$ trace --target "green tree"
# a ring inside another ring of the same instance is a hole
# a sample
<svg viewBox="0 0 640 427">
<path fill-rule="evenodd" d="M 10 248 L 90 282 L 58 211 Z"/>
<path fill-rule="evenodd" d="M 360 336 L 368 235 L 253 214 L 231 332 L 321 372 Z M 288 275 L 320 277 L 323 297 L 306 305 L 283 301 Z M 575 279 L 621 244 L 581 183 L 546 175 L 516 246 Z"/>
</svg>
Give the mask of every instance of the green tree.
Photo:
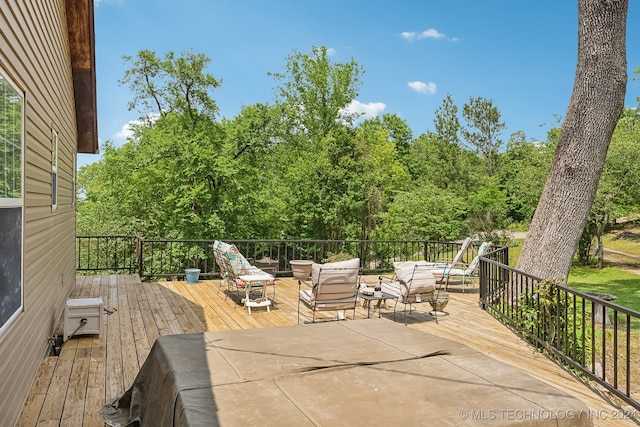
<svg viewBox="0 0 640 427">
<path fill-rule="evenodd" d="M 604 264 L 603 236 L 608 230 L 610 223 L 616 218 L 640 211 L 640 188 L 637 184 L 640 180 L 640 117 L 635 109 L 626 108 L 623 112 L 622 116 L 613 134 L 596 195 L 589 214 L 578 248 L 578 260 L 583 264 L 590 264 L 592 249 L 595 240 L 598 266 L 602 268 Z"/>
<path fill-rule="evenodd" d="M 220 86 L 221 82 L 205 71 L 211 60 L 204 55 L 190 52 L 184 52 L 178 56 L 172 51 L 167 52 L 163 59 L 158 58 L 155 52 L 141 49 L 135 57 L 124 55 L 123 60 L 130 63 L 130 67 L 119 81 L 120 85 L 128 85 L 134 97 L 129 104 L 129 110 L 137 109 L 145 117 L 150 113 L 157 113 L 163 116 L 174 111 L 194 122 L 200 114 L 213 119 L 218 110 L 215 102 L 210 95 L 211 90 Z"/>
<path fill-rule="evenodd" d="M 454 240 L 468 232 L 468 224 L 466 220 L 466 205 L 465 200 L 449 192 L 443 192 L 432 185 L 427 184 L 405 191 L 398 192 L 387 211 L 380 215 L 382 221 L 376 232 L 376 237 L 383 239 L 418 239 L 441 240 Z"/>
<path fill-rule="evenodd" d="M 505 229 L 508 224 L 508 215 L 507 197 L 500 185 L 497 177 L 486 177 L 476 191 L 470 193 L 467 199 L 467 208 L 470 232 L 479 234 L 483 240 L 499 243 L 502 238 L 499 234 L 501 230 Z"/>
<path fill-rule="evenodd" d="M 310 55 L 296 52 L 288 57 L 284 73 L 270 73 L 276 81 L 276 107 L 280 112 L 277 154 L 280 165 L 286 165 L 281 175 L 273 178 L 280 180 L 278 187 L 284 190 L 282 195 L 289 205 L 286 235 L 323 239 L 343 237 L 361 230 L 360 220 L 364 199 L 361 181 L 358 176 L 360 159 L 357 154 L 355 132 L 351 126 L 357 116 L 348 112 L 347 108 L 357 95 L 363 70 L 353 59 L 346 63 L 335 63 L 330 60 L 326 47 L 312 47 Z"/>
<path fill-rule="evenodd" d="M 463 117 L 467 125 L 462 128 L 462 134 L 467 143 L 474 148 L 481 157 L 485 160 L 487 168 L 487 175 L 492 176 L 494 172 L 494 164 L 498 153 L 503 143 L 498 137 L 507 125 L 501 119 L 500 111 L 493 104 L 492 100 L 480 97 L 476 98 L 472 97 L 463 107 Z"/>
<path fill-rule="evenodd" d="M 441 106 L 436 110 L 434 119 L 435 131 L 428 131 L 417 138 L 411 148 L 411 155 L 407 160 L 408 167 L 418 186 L 428 182 L 445 191 L 452 191 L 461 196 L 466 196 L 470 190 L 478 185 L 480 172 L 478 159 L 476 155 L 462 146 L 459 137 L 461 126 L 457 116 L 458 110 L 450 94 L 447 94 Z"/>
<path fill-rule="evenodd" d="M 323 46 L 319 47 L 313 46 L 310 54 L 295 52 L 287 57 L 285 71 L 280 73 L 269 73 L 278 84 L 276 90 L 277 102 L 289 106 L 286 112 L 289 123 L 289 131 L 293 134 L 302 133 L 309 136 L 311 141 L 317 141 L 327 136 L 331 130 L 343 124 L 352 124 L 357 117 L 355 113 L 349 113 L 346 108 L 357 96 L 360 85 L 360 77 L 364 72 L 363 68 L 353 59 L 346 63 L 334 63 L 330 60 L 327 48 Z"/>
<path fill-rule="evenodd" d="M 402 160 L 409 154 L 411 146 L 413 142 L 413 134 L 411 129 L 407 123 L 396 114 L 384 114 L 382 118 L 383 127 L 389 131 L 389 139 L 395 143 L 395 150 L 399 159 Z"/>
<path fill-rule="evenodd" d="M 407 140 L 408 136 L 406 123 L 396 116 L 387 116 L 383 122 L 387 124 L 393 122 L 393 129 L 389 130 L 376 118 L 364 121 L 356 133 L 356 149 L 358 161 L 358 170 L 354 178 L 361 182 L 361 197 L 363 202 L 361 216 L 361 239 L 370 239 L 380 220 L 380 213 L 386 210 L 396 192 L 410 187 L 410 177 L 408 171 L 399 159 L 398 144 L 404 144 Z M 406 129 L 402 132 L 403 138 L 399 137 L 398 129 Z"/>
<path fill-rule="evenodd" d="M 499 165 L 495 172 L 506 192 L 509 217 L 515 222 L 528 224 L 533 216 L 546 179 L 549 171 L 557 138 L 557 132 L 553 129 L 548 132 L 548 141 L 527 141 L 526 135 L 522 132 L 514 133 L 508 141 L 506 151 L 501 154 Z"/>
<path fill-rule="evenodd" d="M 225 162 L 218 159 L 218 153 L 223 152 L 225 141 L 220 125 L 214 122 L 216 107 L 208 93 L 220 84 L 203 69 L 209 61 L 203 55 L 187 53 L 177 57 L 170 52 L 160 61 L 152 51 L 142 51 L 134 58 L 128 57 L 132 67 L 126 71 L 121 84 L 129 84 L 135 98 L 129 106 L 139 108 L 145 119 L 133 127 L 133 136 L 121 147 L 105 144 L 103 160 L 91 167 L 80 171 L 79 180 L 85 199 L 79 203 L 79 225 L 91 228 L 83 214 L 91 207 L 119 218 L 119 224 L 103 223 L 104 226 L 118 225 L 120 232 L 140 233 L 150 237 L 191 238 L 220 233 L 225 228 L 219 213 L 222 189 L 230 174 Z"/>
</svg>

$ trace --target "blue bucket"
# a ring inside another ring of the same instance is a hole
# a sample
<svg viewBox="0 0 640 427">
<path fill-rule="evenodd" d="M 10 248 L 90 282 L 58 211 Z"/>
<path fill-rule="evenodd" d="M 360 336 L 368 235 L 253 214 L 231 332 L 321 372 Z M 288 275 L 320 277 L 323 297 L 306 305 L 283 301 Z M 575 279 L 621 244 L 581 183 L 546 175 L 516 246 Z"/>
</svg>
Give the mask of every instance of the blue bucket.
<svg viewBox="0 0 640 427">
<path fill-rule="evenodd" d="M 189 269 L 185 269 L 186 279 L 186 283 L 189 284 L 197 284 L 199 283 L 198 278 L 199 280 L 200 269 L 191 268 Z"/>
</svg>

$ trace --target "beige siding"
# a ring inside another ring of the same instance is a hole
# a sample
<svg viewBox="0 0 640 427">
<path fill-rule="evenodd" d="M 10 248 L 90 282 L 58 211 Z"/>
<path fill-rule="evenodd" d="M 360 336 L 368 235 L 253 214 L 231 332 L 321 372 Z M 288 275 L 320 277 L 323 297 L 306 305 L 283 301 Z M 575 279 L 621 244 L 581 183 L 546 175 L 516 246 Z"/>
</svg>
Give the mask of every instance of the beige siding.
<svg viewBox="0 0 640 427">
<path fill-rule="evenodd" d="M 69 295 L 75 282 L 74 256 L 75 252 L 75 214 L 72 202 L 73 157 L 76 153 L 77 139 L 71 70 L 64 0 L 11 0 L 0 2 L 0 71 L 14 82 L 25 94 L 24 204 L 25 208 L 24 245 L 24 311 L 0 339 L 0 411 L 2 422 L 11 425 L 17 420 L 39 365 L 48 348 L 48 340 L 63 310 L 65 298 Z M 58 186 L 58 209 L 51 210 L 50 157 L 51 127 L 59 133 Z"/>
</svg>

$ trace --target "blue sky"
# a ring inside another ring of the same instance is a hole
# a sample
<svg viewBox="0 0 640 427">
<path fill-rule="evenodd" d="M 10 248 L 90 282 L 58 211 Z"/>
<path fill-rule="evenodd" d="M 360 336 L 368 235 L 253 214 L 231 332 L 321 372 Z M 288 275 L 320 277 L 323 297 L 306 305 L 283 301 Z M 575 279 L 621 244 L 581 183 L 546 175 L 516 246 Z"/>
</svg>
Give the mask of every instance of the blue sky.
<svg viewBox="0 0 640 427">
<path fill-rule="evenodd" d="M 127 88 L 117 84 L 127 66 L 122 59 L 123 55 L 134 55 L 142 49 L 154 50 L 161 57 L 168 51 L 203 53 L 212 60 L 208 71 L 222 81 L 222 86 L 211 93 L 220 108 L 220 117 L 233 118 L 246 105 L 273 102 L 275 81 L 266 73 L 284 71 L 287 56 L 294 52 L 309 53 L 312 46 L 325 46 L 331 50 L 333 62 L 348 62 L 352 58 L 366 69 L 355 107 L 369 114 L 397 114 L 407 122 L 416 136 L 433 129 L 434 114 L 448 92 L 460 109 L 472 96 L 492 99 L 507 125 L 502 137 L 505 142 L 515 131 L 524 131 L 530 139 L 545 139 L 546 131 L 565 115 L 574 82 L 577 53 L 577 0 L 539 0 L 527 2 L 512 0 L 396 0 L 392 1 L 326 0 L 313 2 L 300 0 L 95 0 L 95 23 L 99 136 L 101 144 L 108 139 L 120 144 L 125 141 L 127 123 L 138 118 L 138 112 L 126 110 L 132 97 Z M 640 94 L 640 82 L 631 79 L 640 65 L 640 4 L 631 0 L 627 28 L 627 57 L 630 80 L 627 87 L 626 106 L 637 107 Z M 98 160 L 99 155 L 79 155 L 78 166 Z"/>
</svg>

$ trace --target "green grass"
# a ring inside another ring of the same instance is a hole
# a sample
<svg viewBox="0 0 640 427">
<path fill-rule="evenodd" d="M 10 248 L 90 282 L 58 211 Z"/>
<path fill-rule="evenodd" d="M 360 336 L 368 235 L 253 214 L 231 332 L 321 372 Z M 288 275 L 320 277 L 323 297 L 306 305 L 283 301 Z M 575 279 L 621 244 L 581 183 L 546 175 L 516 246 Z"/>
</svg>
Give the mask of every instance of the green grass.
<svg viewBox="0 0 640 427">
<path fill-rule="evenodd" d="M 573 265 L 569 275 L 568 286 L 580 291 L 589 292 L 601 292 L 611 294 L 616 296 L 615 304 L 640 312 L 640 276 L 608 263 L 603 269 Z M 626 240 L 613 240 L 611 236 L 607 236 L 609 241 L 619 243 L 622 251 L 640 256 L 640 243 Z M 509 249 L 509 266 L 515 266 L 522 250 L 523 240 L 515 239 Z M 607 240 L 605 240 L 605 247 L 615 249 Z"/>
<path fill-rule="evenodd" d="M 516 265 L 522 250 L 522 246 L 525 240 L 522 239 L 512 239 L 511 243 L 509 247 L 509 265 L 514 268 Z"/>
<path fill-rule="evenodd" d="M 510 231 L 515 232 L 524 232 L 528 231 L 529 225 L 531 224 L 525 223 L 512 223 L 506 228 Z"/>
<path fill-rule="evenodd" d="M 618 299 L 612 302 L 621 306 L 640 312 L 640 275 L 629 272 L 612 265 L 608 265 L 602 269 L 574 265 L 571 270 L 569 275 L 568 286 L 580 291 L 590 291 L 601 292 L 611 294 L 616 296 Z"/>
<path fill-rule="evenodd" d="M 610 249 L 627 253 L 633 255 L 640 256 L 640 242 L 636 240 L 616 239 L 616 237 L 623 231 L 617 231 L 607 235 L 603 237 L 603 244 L 606 249 Z M 624 231 L 634 232 L 632 233 L 640 234 L 640 229 L 630 229 Z"/>
</svg>

